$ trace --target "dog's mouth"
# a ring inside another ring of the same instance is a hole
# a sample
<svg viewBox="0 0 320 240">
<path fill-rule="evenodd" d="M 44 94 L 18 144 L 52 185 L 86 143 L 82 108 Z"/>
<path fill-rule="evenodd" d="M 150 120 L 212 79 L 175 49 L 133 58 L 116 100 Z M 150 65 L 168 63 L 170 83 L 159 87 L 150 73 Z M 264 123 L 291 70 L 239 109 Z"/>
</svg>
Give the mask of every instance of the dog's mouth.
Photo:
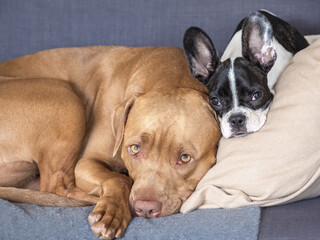
<svg viewBox="0 0 320 240">
<path fill-rule="evenodd" d="M 245 132 L 236 132 L 238 133 L 234 133 L 231 137 L 237 137 L 235 138 L 239 137 L 243 137 L 248 135 L 251 133 Z"/>
<path fill-rule="evenodd" d="M 235 127 L 231 128 L 231 136 L 229 137 L 235 137 L 235 138 L 239 137 L 243 137 L 249 135 L 251 132 L 248 131 L 246 125 L 239 127 Z"/>
</svg>

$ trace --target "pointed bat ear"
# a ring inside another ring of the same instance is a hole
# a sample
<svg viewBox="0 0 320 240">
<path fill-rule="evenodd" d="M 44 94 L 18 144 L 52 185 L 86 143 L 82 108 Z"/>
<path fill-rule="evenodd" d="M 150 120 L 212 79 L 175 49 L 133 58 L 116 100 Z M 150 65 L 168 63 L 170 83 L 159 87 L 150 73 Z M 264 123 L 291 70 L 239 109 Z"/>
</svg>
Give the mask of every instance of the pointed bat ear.
<svg viewBox="0 0 320 240">
<path fill-rule="evenodd" d="M 277 56 L 275 47 L 273 43 L 273 32 L 271 24 L 267 18 L 261 13 L 258 11 L 252 13 L 245 19 L 243 27 L 242 38 L 242 51 L 243 57 L 255 65 L 261 68 L 264 72 L 268 73 L 274 64 L 276 60 Z"/>
<path fill-rule="evenodd" d="M 215 71 L 217 67 L 220 62 L 220 59 L 216 50 L 210 38 L 204 31 L 197 27 L 191 27 L 187 29 L 184 35 L 183 43 L 185 55 L 188 61 L 191 72 L 193 76 L 205 85 L 207 84 L 211 76 Z"/>
</svg>

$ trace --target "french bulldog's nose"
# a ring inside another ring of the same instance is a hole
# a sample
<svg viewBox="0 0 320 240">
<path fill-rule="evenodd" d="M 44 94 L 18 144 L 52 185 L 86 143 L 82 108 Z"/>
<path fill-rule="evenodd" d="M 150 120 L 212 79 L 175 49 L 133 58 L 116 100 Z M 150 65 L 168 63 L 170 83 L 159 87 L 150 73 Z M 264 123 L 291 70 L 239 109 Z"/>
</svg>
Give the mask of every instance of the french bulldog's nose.
<svg viewBox="0 0 320 240">
<path fill-rule="evenodd" d="M 245 125 L 246 121 L 246 116 L 242 114 L 235 114 L 230 116 L 229 121 L 230 125 L 235 128 L 243 127 Z"/>
<path fill-rule="evenodd" d="M 136 200 L 133 205 L 134 212 L 136 215 L 136 216 L 148 218 L 154 218 L 159 216 L 161 211 L 161 203 L 160 203 L 156 201 L 150 201 Z"/>
</svg>

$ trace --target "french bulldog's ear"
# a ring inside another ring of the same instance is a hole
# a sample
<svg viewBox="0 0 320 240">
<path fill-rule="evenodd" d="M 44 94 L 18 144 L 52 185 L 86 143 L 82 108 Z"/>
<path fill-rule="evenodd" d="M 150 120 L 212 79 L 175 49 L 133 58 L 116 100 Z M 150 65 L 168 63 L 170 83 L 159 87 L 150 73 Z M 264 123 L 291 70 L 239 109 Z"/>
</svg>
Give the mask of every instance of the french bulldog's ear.
<svg viewBox="0 0 320 240">
<path fill-rule="evenodd" d="M 243 27 L 242 38 L 242 51 L 243 57 L 262 69 L 266 73 L 270 71 L 276 60 L 277 56 L 275 47 L 273 43 L 273 32 L 271 24 L 267 18 L 263 14 L 258 11 L 252 13 L 245 19 Z"/>
<path fill-rule="evenodd" d="M 215 71 L 220 61 L 218 54 L 210 38 L 204 31 L 197 27 L 191 27 L 184 33 L 183 43 L 185 55 L 188 61 L 189 65 L 192 75 L 205 85 L 207 84 L 210 77 Z"/>
<path fill-rule="evenodd" d="M 136 100 L 139 96 L 133 96 L 124 102 L 118 105 L 115 109 L 112 115 L 113 120 L 112 123 L 112 129 L 116 140 L 115 143 L 113 153 L 113 157 L 115 157 L 121 145 L 123 140 L 125 127 L 129 113 Z"/>
</svg>

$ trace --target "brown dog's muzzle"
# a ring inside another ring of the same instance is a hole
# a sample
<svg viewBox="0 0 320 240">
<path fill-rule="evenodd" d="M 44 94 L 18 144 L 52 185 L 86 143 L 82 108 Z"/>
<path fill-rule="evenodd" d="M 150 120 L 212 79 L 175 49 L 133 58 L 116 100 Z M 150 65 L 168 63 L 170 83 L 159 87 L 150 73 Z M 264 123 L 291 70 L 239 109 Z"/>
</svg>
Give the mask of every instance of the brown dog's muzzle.
<svg viewBox="0 0 320 240">
<path fill-rule="evenodd" d="M 130 195 L 130 205 L 132 214 L 139 217 L 152 218 L 158 217 L 164 214 L 163 210 L 165 209 L 164 205 L 167 204 L 163 201 L 169 198 L 166 196 L 161 196 L 164 190 L 158 192 L 154 186 L 161 188 L 161 184 L 153 182 L 152 186 L 148 185 L 144 179 L 140 179 L 135 182 Z M 141 184 L 142 181 L 145 184 Z"/>
<path fill-rule="evenodd" d="M 139 217 L 152 218 L 158 217 L 159 216 L 161 212 L 162 204 L 156 201 L 149 201 L 137 200 L 133 202 L 132 207 L 134 214 Z"/>
<path fill-rule="evenodd" d="M 143 178 L 141 179 L 137 179 L 133 185 L 132 190 L 130 196 L 130 205 L 132 214 L 139 217 L 152 218 L 167 216 L 178 212 L 181 206 L 183 201 L 191 194 L 192 190 L 190 188 L 190 191 L 186 190 L 184 186 L 179 187 L 169 181 L 170 178 L 163 178 L 155 177 L 147 181 Z M 154 176 L 157 174 L 153 174 Z"/>
</svg>

